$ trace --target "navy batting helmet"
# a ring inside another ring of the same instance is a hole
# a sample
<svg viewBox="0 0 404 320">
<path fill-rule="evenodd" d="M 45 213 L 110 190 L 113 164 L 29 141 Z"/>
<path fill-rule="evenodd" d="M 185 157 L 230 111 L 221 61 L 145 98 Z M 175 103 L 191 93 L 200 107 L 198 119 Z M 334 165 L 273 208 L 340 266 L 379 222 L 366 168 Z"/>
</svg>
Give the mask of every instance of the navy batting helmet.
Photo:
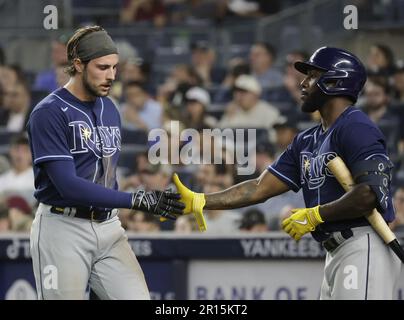
<svg viewBox="0 0 404 320">
<path fill-rule="evenodd" d="M 302 73 L 307 74 L 308 70 L 315 69 L 325 71 L 318 80 L 317 85 L 326 95 L 345 95 L 353 98 L 355 103 L 366 81 L 366 72 L 365 68 L 359 59 L 351 53 L 342 49 L 330 47 L 321 47 L 315 51 L 307 62 L 296 62 L 294 65 L 297 70 Z M 329 85 L 333 83 L 332 87 Z"/>
</svg>

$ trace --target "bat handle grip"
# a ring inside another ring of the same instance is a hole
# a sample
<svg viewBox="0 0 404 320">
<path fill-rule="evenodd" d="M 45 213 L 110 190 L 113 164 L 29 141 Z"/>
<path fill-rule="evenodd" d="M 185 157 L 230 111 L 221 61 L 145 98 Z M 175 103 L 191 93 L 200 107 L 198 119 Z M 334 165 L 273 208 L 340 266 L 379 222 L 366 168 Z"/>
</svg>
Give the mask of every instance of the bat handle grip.
<svg viewBox="0 0 404 320">
<path fill-rule="evenodd" d="M 388 245 L 395 253 L 398 256 L 402 263 L 404 263 L 404 253 L 403 249 L 402 249 L 400 244 L 397 239 L 395 239 L 391 241 Z"/>
</svg>

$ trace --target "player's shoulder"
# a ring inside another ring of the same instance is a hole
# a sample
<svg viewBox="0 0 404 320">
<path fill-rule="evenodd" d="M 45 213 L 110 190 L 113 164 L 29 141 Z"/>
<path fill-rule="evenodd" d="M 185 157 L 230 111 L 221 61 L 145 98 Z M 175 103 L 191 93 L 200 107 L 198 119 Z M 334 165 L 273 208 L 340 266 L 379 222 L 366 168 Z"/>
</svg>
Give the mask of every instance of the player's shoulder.
<svg viewBox="0 0 404 320">
<path fill-rule="evenodd" d="M 297 134 L 295 139 L 297 143 L 299 143 L 305 140 L 307 140 L 311 138 L 318 129 L 320 125 L 320 124 L 317 125 L 304 130 Z"/>
<path fill-rule="evenodd" d="M 57 112 L 61 111 L 60 108 L 56 108 L 59 106 L 60 102 L 57 96 L 60 92 L 61 88 L 59 88 L 51 93 L 45 97 L 40 101 L 37 104 L 33 109 L 33 110 L 31 114 L 33 114 L 39 111 L 44 111 Z"/>
<path fill-rule="evenodd" d="M 367 114 L 357 107 L 351 106 L 342 114 L 341 121 L 338 122 L 341 127 L 345 127 L 355 125 L 363 125 L 376 128 L 377 126 L 367 115 Z"/>
</svg>

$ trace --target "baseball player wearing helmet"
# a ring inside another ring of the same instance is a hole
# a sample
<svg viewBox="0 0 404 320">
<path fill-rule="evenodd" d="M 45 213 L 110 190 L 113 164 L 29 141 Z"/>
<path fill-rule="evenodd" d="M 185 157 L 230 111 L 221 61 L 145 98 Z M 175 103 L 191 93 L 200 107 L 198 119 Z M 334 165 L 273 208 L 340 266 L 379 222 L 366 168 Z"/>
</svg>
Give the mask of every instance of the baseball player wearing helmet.
<svg viewBox="0 0 404 320">
<path fill-rule="evenodd" d="M 294 209 L 292 215 L 283 221 L 282 228 L 297 241 L 305 234 L 311 232 L 314 239 L 322 243 L 327 252 L 320 299 L 392 299 L 394 290 L 400 274 L 401 262 L 370 226 L 364 216 L 377 208 L 387 222 L 391 222 L 395 215 L 390 194 L 390 181 L 392 165 L 386 151 L 385 138 L 377 127 L 364 113 L 353 106 L 366 80 L 365 68 L 357 57 L 343 49 L 323 47 L 315 51 L 308 62 L 295 62 L 295 68 L 306 75 L 301 84 L 303 105 L 302 110 L 310 113 L 318 110 L 321 115 L 321 124 L 300 133 L 277 160 L 258 178 L 241 183 L 223 191 L 211 194 L 195 193 L 188 189 L 175 176 L 175 182 L 185 204 L 185 212 L 194 211 L 200 212 L 204 209 L 225 209 L 236 208 L 262 202 L 270 198 L 290 190 L 297 191 L 302 188 L 307 208 Z M 354 176 L 356 184 L 347 194 L 336 180 L 325 164 L 338 155 L 342 158 Z"/>
<path fill-rule="evenodd" d="M 116 168 L 121 147 L 120 116 L 115 105 L 107 96 L 115 76 L 118 57 L 116 46 L 105 30 L 97 25 L 78 29 L 67 44 L 70 80 L 65 86 L 54 91 L 35 107 L 29 119 L 28 130 L 34 166 L 36 198 L 40 203 L 31 229 L 30 246 L 37 289 L 38 299 L 84 299 L 88 284 L 100 299 L 150 299 L 143 273 L 135 256 L 129 245 L 115 208 L 130 208 L 173 219 L 182 212 L 184 205 L 178 201 L 179 194 L 163 191 L 138 191 L 134 194 L 117 191 Z"/>
</svg>

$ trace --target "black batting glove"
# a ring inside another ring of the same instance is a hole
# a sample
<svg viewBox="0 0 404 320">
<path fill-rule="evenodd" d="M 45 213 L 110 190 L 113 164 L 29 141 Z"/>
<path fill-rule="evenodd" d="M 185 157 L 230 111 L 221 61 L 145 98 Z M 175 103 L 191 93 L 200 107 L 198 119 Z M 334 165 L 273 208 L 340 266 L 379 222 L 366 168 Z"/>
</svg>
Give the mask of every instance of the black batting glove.
<svg viewBox="0 0 404 320">
<path fill-rule="evenodd" d="M 166 218 L 173 220 L 176 220 L 177 216 L 175 215 L 182 215 L 185 205 L 181 202 L 179 200 L 181 196 L 179 193 L 174 193 L 170 191 L 153 191 L 147 192 L 143 190 L 140 190 L 132 194 L 132 209 L 139 210 L 147 212 Z"/>
</svg>

